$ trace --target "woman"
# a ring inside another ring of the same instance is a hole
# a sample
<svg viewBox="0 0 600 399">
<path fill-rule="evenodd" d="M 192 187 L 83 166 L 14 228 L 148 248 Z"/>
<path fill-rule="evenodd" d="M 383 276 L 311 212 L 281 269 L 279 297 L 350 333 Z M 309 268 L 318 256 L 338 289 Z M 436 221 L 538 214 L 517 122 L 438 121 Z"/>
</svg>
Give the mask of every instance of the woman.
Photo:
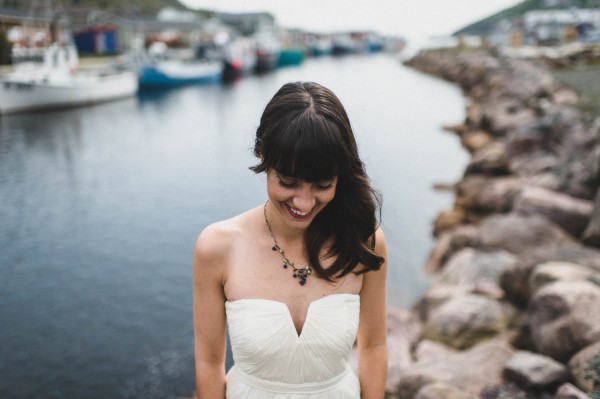
<svg viewBox="0 0 600 399">
<path fill-rule="evenodd" d="M 340 101 L 331 91 L 315 83 L 299 82 L 284 85 L 267 104 L 256 133 L 254 152 L 260 161 L 252 170 L 266 173 L 268 199 L 264 204 L 235 217 L 209 226 L 200 234 L 195 249 L 193 265 L 195 349 L 197 392 L 199 398 L 257 399 L 310 398 L 334 399 L 383 398 L 387 368 L 386 345 L 386 248 L 384 235 L 377 225 L 378 197 L 371 187 L 358 153 L 348 117 Z M 225 376 L 226 322 L 228 326 L 235 365 Z M 356 338 L 359 363 L 358 378 L 348 365 L 348 358 Z"/>
</svg>

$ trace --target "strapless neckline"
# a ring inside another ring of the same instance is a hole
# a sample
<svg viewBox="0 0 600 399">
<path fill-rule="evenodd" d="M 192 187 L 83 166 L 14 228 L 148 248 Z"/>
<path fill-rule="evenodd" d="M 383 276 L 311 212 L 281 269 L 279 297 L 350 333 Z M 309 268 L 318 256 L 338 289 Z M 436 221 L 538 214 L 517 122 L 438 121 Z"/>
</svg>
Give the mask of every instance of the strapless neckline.
<svg viewBox="0 0 600 399">
<path fill-rule="evenodd" d="M 243 298 L 232 301 L 225 301 L 226 305 L 233 306 L 247 302 L 254 302 L 252 301 L 270 303 L 283 307 L 287 315 L 293 329 L 298 339 L 300 339 L 311 314 L 311 308 L 319 303 L 327 300 L 340 299 L 345 297 L 352 298 L 354 297 L 359 298 L 359 294 L 343 293 L 332 294 L 327 295 L 309 302 L 305 314 L 304 322 L 299 331 L 297 329 L 289 308 L 285 302 L 270 299 L 258 298 Z"/>
</svg>

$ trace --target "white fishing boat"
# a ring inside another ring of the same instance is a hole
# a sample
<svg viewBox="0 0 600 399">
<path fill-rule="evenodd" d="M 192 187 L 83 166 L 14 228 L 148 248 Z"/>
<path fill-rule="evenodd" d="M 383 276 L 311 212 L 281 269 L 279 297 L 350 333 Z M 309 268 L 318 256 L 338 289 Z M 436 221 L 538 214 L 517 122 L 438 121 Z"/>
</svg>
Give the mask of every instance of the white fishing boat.
<svg viewBox="0 0 600 399">
<path fill-rule="evenodd" d="M 34 110 L 42 110 L 86 105 L 133 96 L 139 87 L 136 72 L 124 70 L 117 70 L 110 68 L 83 71 L 79 70 L 77 51 L 73 45 L 64 45 L 52 44 L 44 49 L 14 48 L 13 53 L 14 71 L 5 75 L 0 76 L 0 114 L 18 113 Z"/>
</svg>

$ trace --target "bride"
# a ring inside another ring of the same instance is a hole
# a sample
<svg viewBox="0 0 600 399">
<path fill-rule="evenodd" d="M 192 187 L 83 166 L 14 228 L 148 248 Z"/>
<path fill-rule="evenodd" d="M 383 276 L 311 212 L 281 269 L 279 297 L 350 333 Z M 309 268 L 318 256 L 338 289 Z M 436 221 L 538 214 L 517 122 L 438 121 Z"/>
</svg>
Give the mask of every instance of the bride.
<svg viewBox="0 0 600 399">
<path fill-rule="evenodd" d="M 266 106 L 256 133 L 254 152 L 260 162 L 252 170 L 257 173 L 266 172 L 267 199 L 265 203 L 230 219 L 212 224 L 201 232 L 195 248 L 193 261 L 195 362 L 198 398 L 259 399 L 292 399 L 309 398 L 334 399 L 383 398 L 387 371 L 386 338 L 386 243 L 376 218 L 380 208 L 379 197 L 371 187 L 362 163 L 346 111 L 334 93 L 319 84 L 308 82 L 286 83 Z M 235 365 L 225 375 L 226 324 L 229 332 Z M 358 376 L 347 364 L 355 340 L 358 348 Z"/>
</svg>

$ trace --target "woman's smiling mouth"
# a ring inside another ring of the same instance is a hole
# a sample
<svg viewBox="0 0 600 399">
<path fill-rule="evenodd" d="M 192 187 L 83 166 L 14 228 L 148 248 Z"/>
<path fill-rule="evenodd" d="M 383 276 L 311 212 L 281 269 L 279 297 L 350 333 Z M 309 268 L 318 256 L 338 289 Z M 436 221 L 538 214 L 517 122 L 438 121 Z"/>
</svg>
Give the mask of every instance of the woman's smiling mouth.
<svg viewBox="0 0 600 399">
<path fill-rule="evenodd" d="M 288 212 L 293 218 L 298 219 L 306 219 L 312 214 L 312 210 L 307 212 L 304 212 L 297 209 L 295 209 L 284 203 L 285 207 L 287 208 Z"/>
</svg>

